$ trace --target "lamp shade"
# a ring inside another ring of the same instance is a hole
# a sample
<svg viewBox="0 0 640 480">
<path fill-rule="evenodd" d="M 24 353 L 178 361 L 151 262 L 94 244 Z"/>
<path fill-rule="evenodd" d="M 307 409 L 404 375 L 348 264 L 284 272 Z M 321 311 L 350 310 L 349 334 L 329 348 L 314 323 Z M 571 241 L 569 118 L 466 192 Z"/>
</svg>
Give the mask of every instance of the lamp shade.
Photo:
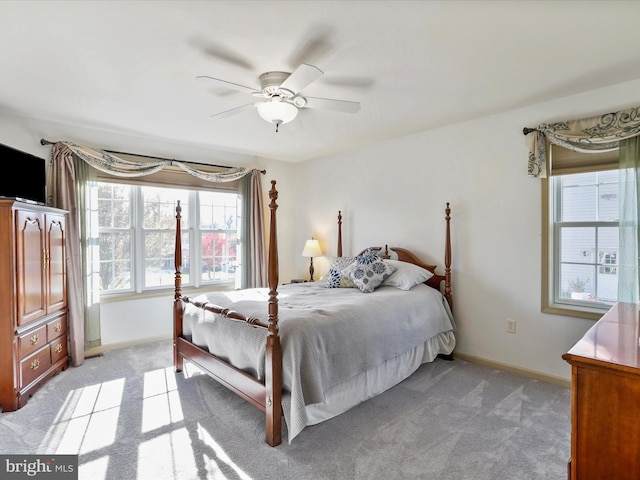
<svg viewBox="0 0 640 480">
<path fill-rule="evenodd" d="M 277 97 L 273 97 L 270 101 L 264 102 L 258 105 L 257 109 L 259 114 L 265 121 L 277 124 L 285 124 L 295 119 L 298 112 L 298 108 L 291 104 L 286 102 L 283 102 L 281 98 Z"/>
<path fill-rule="evenodd" d="M 310 258 L 322 256 L 322 251 L 319 244 L 318 240 L 312 238 L 312 239 L 306 241 L 302 254 L 303 257 L 312 257 Z"/>
</svg>

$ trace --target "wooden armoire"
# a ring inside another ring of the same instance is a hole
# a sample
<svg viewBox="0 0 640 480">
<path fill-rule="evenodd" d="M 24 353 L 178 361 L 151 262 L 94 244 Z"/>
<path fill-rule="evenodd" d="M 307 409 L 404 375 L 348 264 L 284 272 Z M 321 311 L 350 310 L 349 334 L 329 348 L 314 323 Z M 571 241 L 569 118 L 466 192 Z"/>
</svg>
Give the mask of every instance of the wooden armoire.
<svg viewBox="0 0 640 480">
<path fill-rule="evenodd" d="M 3 198 L 0 202 L 0 407 L 2 412 L 13 411 L 23 406 L 39 386 L 47 379 L 68 366 L 67 323 L 67 287 L 65 245 L 66 239 L 66 211 Z"/>
</svg>

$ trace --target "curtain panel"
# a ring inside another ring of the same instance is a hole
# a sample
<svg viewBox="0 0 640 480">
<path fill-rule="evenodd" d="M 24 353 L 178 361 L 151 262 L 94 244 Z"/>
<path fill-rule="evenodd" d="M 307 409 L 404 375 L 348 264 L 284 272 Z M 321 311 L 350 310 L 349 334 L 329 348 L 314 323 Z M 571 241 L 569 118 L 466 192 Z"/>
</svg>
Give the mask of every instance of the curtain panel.
<svg viewBox="0 0 640 480">
<path fill-rule="evenodd" d="M 265 171 L 247 169 L 243 167 L 230 168 L 226 171 L 213 173 L 197 169 L 183 162 L 159 159 L 155 161 L 135 162 L 102 150 L 98 150 L 66 141 L 53 143 L 51 158 L 51 205 L 69 211 L 67 223 L 67 270 L 71 355 L 72 365 L 77 366 L 83 363 L 85 350 L 100 345 L 99 290 L 99 250 L 97 208 L 86 194 L 90 184 L 96 180 L 96 170 L 111 175 L 122 178 L 140 177 L 153 174 L 169 166 L 177 166 L 189 174 L 201 180 L 216 183 L 234 182 L 249 176 L 247 184 L 249 190 L 245 196 L 244 216 L 249 218 L 251 225 L 246 234 L 251 240 L 245 261 L 249 267 L 249 280 L 251 284 L 261 285 L 264 272 L 264 240 L 260 174 Z"/>
<path fill-rule="evenodd" d="M 266 252 L 264 235 L 262 190 L 260 176 L 260 172 L 254 170 L 252 174 L 244 177 L 239 184 L 239 192 L 241 199 L 242 210 L 241 235 L 241 258 L 240 263 L 241 273 L 241 289 L 267 287 Z"/>
<path fill-rule="evenodd" d="M 618 278 L 618 301 L 636 303 L 640 300 L 640 223 L 639 219 L 640 207 L 640 137 L 637 136 L 620 142 L 620 200 Z"/>
<path fill-rule="evenodd" d="M 528 176 L 546 178 L 549 170 L 547 146 L 547 141 L 572 151 L 583 153 L 600 153 L 612 151 L 618 149 L 620 141 L 640 135 L 640 107 L 635 107 L 615 112 L 581 119 L 550 123 L 544 123 L 533 129 L 526 129 L 529 133 L 527 137 L 529 141 Z"/>
</svg>

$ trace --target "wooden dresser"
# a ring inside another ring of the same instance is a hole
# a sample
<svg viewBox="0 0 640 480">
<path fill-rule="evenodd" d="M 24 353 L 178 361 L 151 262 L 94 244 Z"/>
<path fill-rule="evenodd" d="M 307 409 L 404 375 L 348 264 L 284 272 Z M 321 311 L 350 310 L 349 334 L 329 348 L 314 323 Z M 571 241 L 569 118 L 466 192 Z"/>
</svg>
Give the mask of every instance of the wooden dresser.
<svg viewBox="0 0 640 480">
<path fill-rule="evenodd" d="M 3 412 L 12 411 L 22 407 L 37 388 L 48 378 L 68 366 L 67 327 L 67 291 L 65 249 L 65 231 L 66 211 L 39 206 L 8 199 L 0 199 L 0 407 Z"/>
<path fill-rule="evenodd" d="M 640 480 L 640 382 L 639 309 L 637 304 L 617 303 L 605 314 L 563 358 L 572 365 L 572 414 L 571 459 L 569 465 L 569 480 Z"/>
</svg>

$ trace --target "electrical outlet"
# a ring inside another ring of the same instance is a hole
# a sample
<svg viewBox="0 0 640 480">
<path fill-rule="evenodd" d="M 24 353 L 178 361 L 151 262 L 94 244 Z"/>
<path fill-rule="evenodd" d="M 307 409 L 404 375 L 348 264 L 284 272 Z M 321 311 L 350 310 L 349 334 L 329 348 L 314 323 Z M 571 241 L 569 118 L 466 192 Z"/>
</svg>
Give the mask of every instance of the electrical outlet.
<svg viewBox="0 0 640 480">
<path fill-rule="evenodd" d="M 516 333 L 516 321 L 517 320 L 508 318 L 507 320 L 506 329 L 507 333 Z"/>
</svg>

